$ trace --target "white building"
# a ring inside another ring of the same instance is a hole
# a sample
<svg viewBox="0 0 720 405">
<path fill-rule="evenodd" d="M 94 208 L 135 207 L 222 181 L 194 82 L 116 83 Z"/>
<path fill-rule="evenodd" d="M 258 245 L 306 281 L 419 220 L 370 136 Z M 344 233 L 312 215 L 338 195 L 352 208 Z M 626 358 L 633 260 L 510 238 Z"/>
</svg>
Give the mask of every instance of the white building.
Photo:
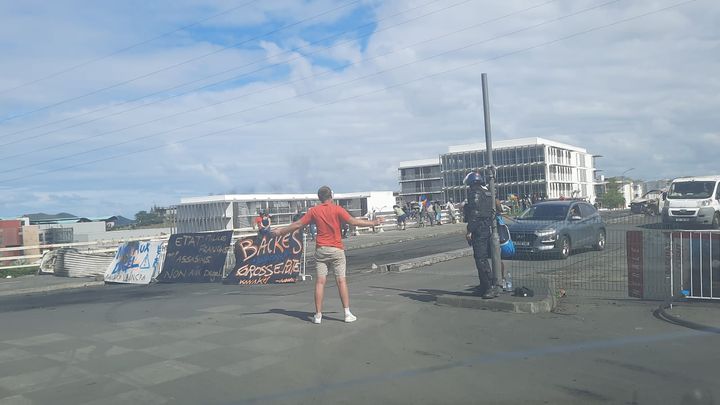
<svg viewBox="0 0 720 405">
<path fill-rule="evenodd" d="M 631 181 L 627 181 L 621 185 L 619 190 L 624 198 L 625 200 L 625 208 L 629 207 L 631 202 L 635 199 L 640 197 L 645 194 L 644 184 L 640 183 L 636 183 Z"/>
<path fill-rule="evenodd" d="M 510 195 L 536 195 L 550 199 L 563 198 L 582 198 L 594 202 L 595 198 L 594 179 L 594 158 L 586 149 L 541 138 L 523 138 L 493 142 L 493 162 L 497 169 L 497 194 L 499 199 L 506 199 Z M 446 196 L 456 201 L 461 201 L 466 198 L 466 188 L 462 182 L 463 178 L 469 171 L 487 166 L 485 143 L 449 146 L 448 153 L 441 155 L 441 160 Z"/>
<path fill-rule="evenodd" d="M 261 209 L 271 215 L 272 223 L 276 225 L 288 224 L 292 222 L 292 217 L 299 212 L 306 212 L 309 207 L 319 204 L 317 194 L 244 194 L 183 198 L 177 208 L 177 232 L 197 232 L 249 228 L 254 225 L 254 219 Z M 335 203 L 347 209 L 350 214 L 356 217 L 363 216 L 372 211 L 391 211 L 395 201 L 392 191 L 370 191 L 366 192 L 344 193 L 333 194 Z"/>
<path fill-rule="evenodd" d="M 443 189 L 443 179 L 440 162 L 438 158 L 426 159 L 400 162 L 399 171 L 400 192 L 399 195 L 401 200 L 406 202 L 417 201 L 424 195 L 431 201 L 436 200 L 445 200 Z"/>
</svg>

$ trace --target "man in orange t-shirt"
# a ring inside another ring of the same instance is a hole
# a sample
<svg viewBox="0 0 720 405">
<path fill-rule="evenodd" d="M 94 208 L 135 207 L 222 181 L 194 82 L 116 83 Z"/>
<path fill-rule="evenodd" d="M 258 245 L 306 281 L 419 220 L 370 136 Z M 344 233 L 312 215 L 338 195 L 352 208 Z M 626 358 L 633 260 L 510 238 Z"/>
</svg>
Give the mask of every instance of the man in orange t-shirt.
<svg viewBox="0 0 720 405">
<path fill-rule="evenodd" d="M 315 299 L 316 313 L 312 319 L 313 323 L 320 324 L 322 319 L 322 308 L 324 296 L 324 292 L 328 270 L 332 269 L 335 275 L 339 293 L 345 313 L 345 322 L 354 322 L 357 318 L 350 312 L 349 303 L 349 295 L 346 278 L 346 259 L 341 234 L 341 223 L 357 226 L 376 226 L 382 223 L 381 218 L 372 221 L 354 218 L 343 208 L 333 203 L 332 199 L 333 195 L 332 190 L 327 186 L 322 186 L 318 191 L 318 197 L 322 204 L 311 208 L 303 217 L 286 227 L 276 229 L 271 232 L 276 236 L 282 236 L 293 232 L 313 223 L 317 226 L 316 248 L 315 253 L 317 272 L 315 288 Z"/>
</svg>

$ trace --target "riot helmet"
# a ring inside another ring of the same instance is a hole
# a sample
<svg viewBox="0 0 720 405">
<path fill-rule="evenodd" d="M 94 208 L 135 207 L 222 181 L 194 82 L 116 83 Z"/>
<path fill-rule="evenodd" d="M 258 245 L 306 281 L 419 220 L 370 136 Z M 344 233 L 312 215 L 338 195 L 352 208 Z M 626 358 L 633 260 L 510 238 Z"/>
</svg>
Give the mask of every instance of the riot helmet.
<svg viewBox="0 0 720 405">
<path fill-rule="evenodd" d="M 472 188 L 472 187 L 485 186 L 486 184 L 485 177 L 478 171 L 472 171 L 467 174 L 463 181 L 464 184 Z"/>
</svg>

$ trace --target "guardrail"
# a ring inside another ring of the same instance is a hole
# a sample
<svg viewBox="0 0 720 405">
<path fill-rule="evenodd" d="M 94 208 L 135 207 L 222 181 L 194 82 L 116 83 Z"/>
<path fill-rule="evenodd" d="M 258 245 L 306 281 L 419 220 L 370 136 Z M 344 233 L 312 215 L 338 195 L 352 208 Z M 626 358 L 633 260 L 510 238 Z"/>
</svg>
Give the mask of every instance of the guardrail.
<svg viewBox="0 0 720 405">
<path fill-rule="evenodd" d="M 0 256 L 0 263 L 16 263 L 23 261 L 33 261 L 32 263 L 14 264 L 0 266 L 0 270 L 4 270 L 37 267 L 46 252 L 62 248 L 76 248 L 85 253 L 111 253 L 116 251 L 119 244 L 134 241 L 162 240 L 167 241 L 171 235 L 159 235 L 146 237 L 113 239 L 82 242 L 51 244 L 0 248 L 0 255 L 6 252 L 20 252 L 36 250 L 40 250 L 41 254 L 33 254 L 14 256 Z M 382 232 L 388 229 L 397 229 L 397 215 L 393 212 L 376 212 L 375 217 L 383 219 L 383 223 L 375 227 L 374 232 Z M 233 240 L 258 234 L 255 228 L 243 228 L 233 229 Z M 356 234 L 373 232 L 373 227 L 357 227 L 352 231 Z M 441 210 L 441 223 L 449 223 L 451 219 L 448 210 Z M 419 221 L 409 218 L 405 225 L 418 225 Z M 455 214 L 459 220 L 459 210 Z M 278 224 L 274 226 L 283 226 L 288 224 Z"/>
</svg>

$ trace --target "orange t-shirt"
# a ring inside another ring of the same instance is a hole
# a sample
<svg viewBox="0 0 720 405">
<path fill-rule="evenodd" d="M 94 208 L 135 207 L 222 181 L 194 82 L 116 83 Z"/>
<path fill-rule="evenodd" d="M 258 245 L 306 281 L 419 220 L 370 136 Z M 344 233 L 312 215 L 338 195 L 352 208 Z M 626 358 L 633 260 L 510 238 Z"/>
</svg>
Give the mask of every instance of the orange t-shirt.
<svg viewBox="0 0 720 405">
<path fill-rule="evenodd" d="M 352 216 L 343 208 L 329 201 L 310 209 L 300 220 L 305 225 L 309 225 L 312 221 L 317 225 L 317 231 L 316 246 L 337 247 L 335 248 L 344 249 L 341 236 L 341 222 L 348 222 Z"/>
</svg>

